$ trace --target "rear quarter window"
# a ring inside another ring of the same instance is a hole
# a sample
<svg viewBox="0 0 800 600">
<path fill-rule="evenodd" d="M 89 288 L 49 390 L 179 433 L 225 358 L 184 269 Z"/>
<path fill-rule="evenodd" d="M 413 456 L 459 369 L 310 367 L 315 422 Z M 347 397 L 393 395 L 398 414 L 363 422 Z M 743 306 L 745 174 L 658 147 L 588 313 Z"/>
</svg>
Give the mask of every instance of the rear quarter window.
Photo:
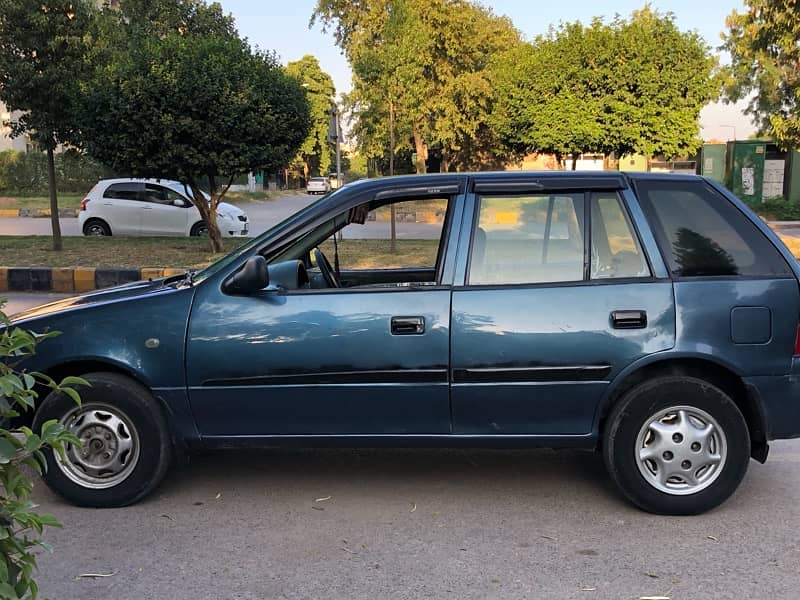
<svg viewBox="0 0 800 600">
<path fill-rule="evenodd" d="M 791 270 L 776 248 L 740 210 L 715 190 L 702 181 L 639 180 L 635 184 L 641 203 L 673 275 L 680 277 L 735 276 L 756 277 L 791 277 Z"/>
<path fill-rule="evenodd" d="M 129 183 L 119 183 L 108 186 L 103 195 L 104 198 L 130 200 L 139 200 L 139 191 L 143 188 L 143 184 L 139 183 Z"/>
</svg>

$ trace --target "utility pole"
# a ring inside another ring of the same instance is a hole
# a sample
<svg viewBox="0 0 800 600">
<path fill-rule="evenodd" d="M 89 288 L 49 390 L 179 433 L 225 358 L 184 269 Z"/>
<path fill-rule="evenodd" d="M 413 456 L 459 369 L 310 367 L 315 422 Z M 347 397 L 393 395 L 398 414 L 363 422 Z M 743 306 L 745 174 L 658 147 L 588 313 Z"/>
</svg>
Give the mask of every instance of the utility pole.
<svg viewBox="0 0 800 600">
<path fill-rule="evenodd" d="M 336 161 L 337 183 L 337 189 L 341 188 L 343 183 L 341 168 L 341 132 L 338 108 L 334 99 L 333 109 L 335 124 L 335 149 Z"/>
</svg>

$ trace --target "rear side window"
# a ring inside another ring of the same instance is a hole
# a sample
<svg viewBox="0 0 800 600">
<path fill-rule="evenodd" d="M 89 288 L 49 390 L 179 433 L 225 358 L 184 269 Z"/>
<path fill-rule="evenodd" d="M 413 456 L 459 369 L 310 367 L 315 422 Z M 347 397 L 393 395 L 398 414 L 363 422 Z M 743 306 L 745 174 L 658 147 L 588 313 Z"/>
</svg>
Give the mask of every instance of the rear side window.
<svg viewBox="0 0 800 600">
<path fill-rule="evenodd" d="M 722 276 L 790 276 L 791 272 L 779 252 L 748 218 L 724 197 L 701 181 L 640 180 L 636 184 L 637 192 L 673 275 L 681 277 Z"/>
<path fill-rule="evenodd" d="M 109 186 L 105 191 L 103 195 L 104 198 L 131 200 L 140 200 L 139 193 L 143 186 L 141 183 L 117 183 Z"/>
<path fill-rule="evenodd" d="M 584 193 L 509 197 L 481 197 L 477 228 L 474 233 L 468 283 L 473 285 L 492 284 L 514 284 L 582 281 L 584 274 L 584 248 L 583 231 Z"/>
</svg>

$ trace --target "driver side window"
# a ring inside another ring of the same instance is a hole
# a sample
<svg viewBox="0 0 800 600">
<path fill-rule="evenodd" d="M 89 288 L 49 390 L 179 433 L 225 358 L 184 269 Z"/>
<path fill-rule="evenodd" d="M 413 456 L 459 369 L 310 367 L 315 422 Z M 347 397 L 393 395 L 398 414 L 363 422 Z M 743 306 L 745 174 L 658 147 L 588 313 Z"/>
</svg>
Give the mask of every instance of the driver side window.
<svg viewBox="0 0 800 600">
<path fill-rule="evenodd" d="M 367 287 L 401 287 L 438 284 L 444 252 L 443 247 L 451 201 L 449 197 L 406 197 L 392 201 L 375 199 L 341 213 L 320 225 L 279 254 L 270 259 L 270 263 L 300 259 L 307 265 L 311 289 L 325 289 Z"/>
<path fill-rule="evenodd" d="M 321 249 L 332 261 L 338 246 L 340 271 L 367 271 L 414 268 L 421 269 L 435 269 L 447 211 L 448 201 L 444 199 L 422 199 L 418 200 L 406 200 L 372 209 L 368 212 L 364 223 L 352 222 L 345 226 L 336 237 L 336 244 L 332 238 L 319 245 Z M 392 221 L 394 219 L 395 239 L 392 244 Z"/>
</svg>

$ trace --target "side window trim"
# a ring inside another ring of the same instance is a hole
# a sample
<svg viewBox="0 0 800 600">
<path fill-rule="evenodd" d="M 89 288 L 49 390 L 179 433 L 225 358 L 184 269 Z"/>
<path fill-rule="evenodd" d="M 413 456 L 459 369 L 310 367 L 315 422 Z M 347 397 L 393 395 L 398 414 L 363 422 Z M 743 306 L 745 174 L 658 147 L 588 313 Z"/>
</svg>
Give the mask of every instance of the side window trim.
<svg viewBox="0 0 800 600">
<path fill-rule="evenodd" d="M 650 225 L 634 189 L 630 187 L 621 191 L 620 195 L 632 225 L 642 247 L 652 277 L 656 279 L 670 279 L 671 277 L 667 262 L 659 242 L 656 237 L 656 233 Z"/>
</svg>

